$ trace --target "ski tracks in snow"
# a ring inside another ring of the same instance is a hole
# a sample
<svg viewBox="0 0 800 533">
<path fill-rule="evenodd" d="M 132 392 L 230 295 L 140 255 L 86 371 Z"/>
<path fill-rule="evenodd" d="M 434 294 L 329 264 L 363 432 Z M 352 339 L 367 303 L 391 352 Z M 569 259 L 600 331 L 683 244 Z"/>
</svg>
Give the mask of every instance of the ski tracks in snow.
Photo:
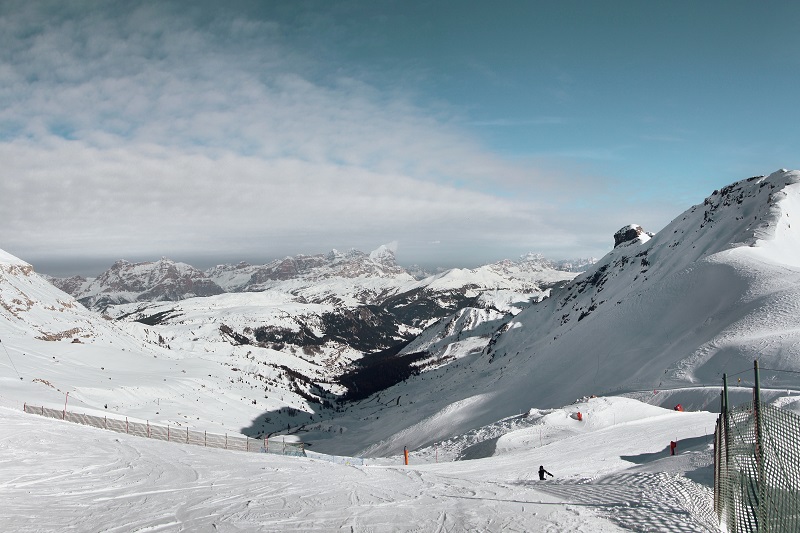
<svg viewBox="0 0 800 533">
<path fill-rule="evenodd" d="M 597 513 L 624 528 L 635 531 L 649 531 L 682 533 L 689 532 L 715 532 L 719 530 L 712 508 L 713 495 L 711 489 L 675 474 L 642 472 L 614 474 L 593 480 L 565 481 L 550 481 L 536 485 L 538 490 L 562 498 L 572 506 L 586 506 L 594 509 Z"/>
</svg>

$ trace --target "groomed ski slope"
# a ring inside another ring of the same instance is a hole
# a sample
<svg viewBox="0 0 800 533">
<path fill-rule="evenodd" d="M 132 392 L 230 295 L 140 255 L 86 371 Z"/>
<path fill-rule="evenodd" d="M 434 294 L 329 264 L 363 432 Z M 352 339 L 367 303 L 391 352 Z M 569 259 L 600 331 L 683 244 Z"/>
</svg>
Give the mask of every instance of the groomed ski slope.
<svg viewBox="0 0 800 533">
<path fill-rule="evenodd" d="M 481 459 L 435 464 L 430 453 L 421 458 L 412 450 L 410 467 L 402 466 L 401 449 L 395 460 L 385 458 L 364 467 L 343 466 L 310 459 L 226 451 L 144 439 L 0 408 L 0 423 L 4 429 L 0 442 L 0 519 L 6 531 L 348 531 L 550 531 L 554 532 L 673 531 L 715 531 L 711 508 L 711 436 L 715 415 L 704 412 L 674 412 L 621 397 L 591 399 L 562 409 L 529 412 L 530 426 L 502 435 Z M 536 472 L 540 463 L 556 476 L 540 483 Z M 669 440 L 679 439 L 678 455 L 669 457 Z M 574 419 L 580 409 L 584 421 Z"/>
</svg>

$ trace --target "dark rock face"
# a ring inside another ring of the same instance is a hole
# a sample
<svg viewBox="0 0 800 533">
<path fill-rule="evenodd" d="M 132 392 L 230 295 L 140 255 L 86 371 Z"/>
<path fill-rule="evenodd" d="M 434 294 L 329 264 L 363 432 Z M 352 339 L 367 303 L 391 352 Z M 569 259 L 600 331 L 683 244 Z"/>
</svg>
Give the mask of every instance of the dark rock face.
<svg viewBox="0 0 800 533">
<path fill-rule="evenodd" d="M 615 248 L 622 244 L 632 241 L 638 238 L 644 231 L 641 226 L 634 224 L 623 227 L 614 234 Z"/>
</svg>

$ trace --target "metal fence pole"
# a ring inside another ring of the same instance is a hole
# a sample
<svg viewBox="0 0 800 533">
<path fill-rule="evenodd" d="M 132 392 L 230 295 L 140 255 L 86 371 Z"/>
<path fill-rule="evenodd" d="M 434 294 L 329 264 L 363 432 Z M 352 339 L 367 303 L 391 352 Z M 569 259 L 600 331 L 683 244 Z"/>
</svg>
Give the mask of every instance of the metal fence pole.
<svg viewBox="0 0 800 533">
<path fill-rule="evenodd" d="M 763 422 L 760 389 L 759 371 L 758 360 L 754 360 L 754 376 L 755 380 L 754 391 L 754 404 L 753 409 L 755 428 L 755 458 L 757 469 L 757 485 L 756 487 L 757 507 L 755 511 L 756 521 L 756 531 L 767 531 L 768 526 L 764 519 L 766 515 L 766 497 L 767 485 L 765 481 L 765 472 L 763 442 Z"/>
</svg>

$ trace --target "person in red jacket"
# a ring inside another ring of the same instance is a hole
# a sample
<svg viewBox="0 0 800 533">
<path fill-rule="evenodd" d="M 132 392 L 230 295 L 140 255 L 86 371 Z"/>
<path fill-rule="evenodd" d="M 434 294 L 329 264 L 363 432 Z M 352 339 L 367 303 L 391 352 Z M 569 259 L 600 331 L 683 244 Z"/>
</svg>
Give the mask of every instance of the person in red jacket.
<svg viewBox="0 0 800 533">
<path fill-rule="evenodd" d="M 545 480 L 545 474 L 550 475 L 548 476 L 555 477 L 551 473 L 544 469 L 544 467 L 540 465 L 538 472 L 539 474 L 540 480 Z"/>
</svg>

